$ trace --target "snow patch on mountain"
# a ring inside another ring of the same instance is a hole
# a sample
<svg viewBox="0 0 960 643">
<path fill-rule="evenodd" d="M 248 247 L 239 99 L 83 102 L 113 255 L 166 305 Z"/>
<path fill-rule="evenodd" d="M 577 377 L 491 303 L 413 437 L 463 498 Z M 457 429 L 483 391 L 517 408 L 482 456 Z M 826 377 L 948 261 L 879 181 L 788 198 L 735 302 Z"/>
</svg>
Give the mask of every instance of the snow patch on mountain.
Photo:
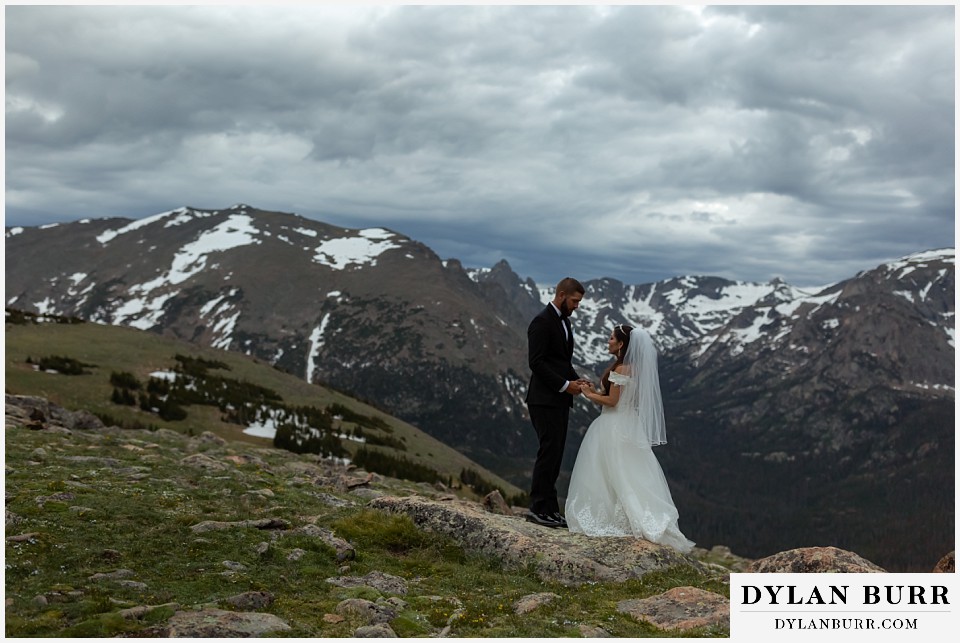
<svg viewBox="0 0 960 643">
<path fill-rule="evenodd" d="M 114 310 L 111 323 L 124 324 L 143 330 L 148 330 L 160 323 L 166 302 L 180 293 L 173 287 L 204 271 L 210 254 L 248 245 L 262 243 L 257 237 L 258 232 L 251 217 L 245 214 L 232 214 L 212 228 L 203 232 L 193 241 L 180 248 L 175 255 L 169 268 L 152 280 L 131 286 L 127 292 L 128 298 Z M 222 310 L 218 308 L 222 302 L 218 299 L 206 304 L 201 314 L 206 315 L 216 312 L 213 329 L 217 337 L 211 345 L 218 348 L 226 348 L 230 346 L 232 332 L 240 313 L 235 310 Z M 172 215 L 195 214 L 199 211 L 182 208 L 146 219 L 112 232 L 114 237 L 142 226 L 145 220 L 154 223 Z M 98 238 L 103 243 L 105 233 Z M 157 294 L 151 293 L 163 289 Z"/>
<path fill-rule="evenodd" d="M 177 295 L 176 291 L 149 298 L 132 298 L 122 303 L 114 312 L 114 323 L 122 323 L 141 330 L 148 330 L 158 324 L 163 314 L 163 307 L 166 302 Z"/>
<path fill-rule="evenodd" d="M 215 298 L 209 301 L 200 308 L 200 318 L 209 324 L 214 338 L 211 342 L 212 347 L 222 349 L 229 349 L 232 343 L 234 329 L 241 313 L 239 309 L 230 300 L 239 294 L 239 289 L 234 288 L 230 292 Z"/>
<path fill-rule="evenodd" d="M 955 248 L 945 248 L 920 252 L 905 256 L 895 261 L 887 263 L 884 267 L 889 271 L 896 274 L 897 279 L 902 279 L 914 271 L 923 268 L 929 267 L 931 263 L 938 262 L 943 262 L 953 264 L 955 263 Z"/>
<path fill-rule="evenodd" d="M 37 311 L 41 315 L 46 315 L 55 314 L 55 306 L 53 301 L 48 297 L 40 301 L 33 304 Z"/>
<path fill-rule="evenodd" d="M 778 346 L 790 333 L 793 326 L 801 317 L 814 315 L 823 305 L 834 303 L 839 296 L 839 292 L 809 294 L 798 289 L 792 289 L 791 292 L 796 298 L 767 306 L 757 305 L 753 308 L 755 315 L 749 325 L 739 328 L 730 328 L 720 333 L 707 333 L 698 339 L 699 347 L 694 353 L 694 358 L 699 358 L 715 345 L 724 345 L 731 356 L 741 355 L 748 345 L 762 340 L 772 346 Z M 828 319 L 820 323 L 823 328 L 829 330 L 837 328 L 840 323 L 838 319 Z M 791 350 L 804 350 L 804 347 L 791 346 Z"/>
<path fill-rule="evenodd" d="M 117 237 L 153 224 L 162 220 L 170 216 L 175 216 L 186 212 L 188 208 L 180 208 L 176 210 L 160 213 L 136 220 L 118 229 L 105 231 L 95 238 L 101 245 L 105 245 Z"/>
<path fill-rule="evenodd" d="M 310 382 L 314 371 L 319 361 L 319 354 L 323 344 L 323 338 L 330 316 L 328 312 L 321 320 L 318 326 L 313 329 L 308 340 L 307 365 L 305 375 L 306 381 Z"/>
<path fill-rule="evenodd" d="M 221 304 L 227 300 L 227 297 L 234 296 L 238 290 L 234 289 L 229 293 L 215 298 L 209 301 L 201 307 L 200 312 L 201 318 L 205 318 L 211 315 Z"/>
<path fill-rule="evenodd" d="M 328 239 L 319 244 L 315 250 L 314 261 L 338 270 L 342 270 L 352 265 L 376 265 L 377 258 L 385 252 L 392 249 L 399 248 L 398 235 L 382 228 L 373 228 L 358 231 L 358 236 Z"/>
<path fill-rule="evenodd" d="M 176 254 L 169 270 L 155 279 L 131 288 L 131 292 L 148 292 L 165 285 L 176 285 L 203 271 L 206 267 L 207 256 L 214 252 L 220 252 L 247 245 L 262 243 L 256 236 L 258 231 L 249 215 L 236 214 L 229 217 L 213 228 L 201 234 L 197 240 L 182 247 Z"/>
<path fill-rule="evenodd" d="M 225 350 L 229 348 L 232 342 L 233 334 L 236 325 L 241 313 L 237 310 L 229 315 L 221 317 L 214 325 L 213 330 L 217 338 L 211 342 L 211 347 Z"/>
</svg>

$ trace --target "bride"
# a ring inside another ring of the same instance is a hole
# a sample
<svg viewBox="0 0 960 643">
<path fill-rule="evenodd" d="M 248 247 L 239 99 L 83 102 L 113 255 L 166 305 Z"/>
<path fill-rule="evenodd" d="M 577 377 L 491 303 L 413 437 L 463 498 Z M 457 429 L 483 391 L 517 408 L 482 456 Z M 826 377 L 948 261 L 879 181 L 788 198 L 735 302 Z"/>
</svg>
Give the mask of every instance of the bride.
<svg viewBox="0 0 960 643">
<path fill-rule="evenodd" d="M 651 447 L 666 443 L 665 425 L 659 385 L 656 350 L 647 331 L 618 324 L 608 340 L 608 349 L 617 358 L 603 375 L 600 392 L 589 385 L 583 393 L 590 400 L 603 406 L 602 411 L 589 427 L 579 451 L 570 481 L 565 511 L 570 531 L 591 536 L 633 536 L 670 546 L 682 552 L 689 552 L 694 545 L 678 529 L 678 514 L 661 468 Z"/>
</svg>

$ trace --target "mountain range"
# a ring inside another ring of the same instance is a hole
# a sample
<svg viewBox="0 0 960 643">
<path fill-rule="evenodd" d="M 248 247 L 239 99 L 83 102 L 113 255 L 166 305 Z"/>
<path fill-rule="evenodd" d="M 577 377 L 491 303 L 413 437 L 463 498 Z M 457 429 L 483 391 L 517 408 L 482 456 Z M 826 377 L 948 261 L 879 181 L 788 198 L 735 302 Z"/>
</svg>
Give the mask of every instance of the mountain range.
<svg viewBox="0 0 960 643">
<path fill-rule="evenodd" d="M 585 300 L 573 317 L 578 371 L 596 376 L 610 361 L 604 346 L 612 325 L 623 322 L 648 328 L 658 345 L 670 444 L 657 450 L 681 512 L 681 527 L 702 545 L 725 544 L 749 557 L 809 544 L 812 537 L 860 552 L 888 569 L 930 568 L 925 553 L 952 549 L 954 421 L 954 249 L 926 250 L 873 267 L 834 285 L 800 289 L 780 281 L 750 283 L 709 276 L 682 276 L 650 284 L 628 285 L 613 279 L 587 280 Z M 455 259 L 442 259 L 422 243 L 383 228 L 345 229 L 291 214 L 264 211 L 240 204 L 219 211 L 185 207 L 143 219 L 102 219 L 6 230 L 6 305 L 11 307 L 133 327 L 257 357 L 291 373 L 360 398 L 424 430 L 524 489 L 536 446 L 523 401 L 527 379 L 525 328 L 552 295 L 552 286 L 520 278 L 504 260 L 489 269 L 466 269 Z M 565 472 L 571 469 L 579 441 L 597 410 L 579 400 L 572 416 Z M 927 527 L 923 536 L 916 535 L 916 519 Z"/>
</svg>

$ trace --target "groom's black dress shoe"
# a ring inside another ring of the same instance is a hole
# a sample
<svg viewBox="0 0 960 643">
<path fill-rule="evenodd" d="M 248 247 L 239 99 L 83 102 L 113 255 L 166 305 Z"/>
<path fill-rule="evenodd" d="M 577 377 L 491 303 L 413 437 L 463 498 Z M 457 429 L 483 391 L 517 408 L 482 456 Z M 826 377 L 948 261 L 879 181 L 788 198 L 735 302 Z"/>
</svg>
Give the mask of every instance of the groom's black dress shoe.
<svg viewBox="0 0 960 643">
<path fill-rule="evenodd" d="M 561 523 L 553 516 L 543 513 L 535 513 L 529 510 L 525 515 L 525 519 L 530 522 L 543 526 L 553 528 L 561 528 Z"/>
<path fill-rule="evenodd" d="M 567 522 L 563 516 L 559 512 L 555 512 L 550 516 L 558 523 L 558 527 L 566 529 L 568 526 Z"/>
</svg>

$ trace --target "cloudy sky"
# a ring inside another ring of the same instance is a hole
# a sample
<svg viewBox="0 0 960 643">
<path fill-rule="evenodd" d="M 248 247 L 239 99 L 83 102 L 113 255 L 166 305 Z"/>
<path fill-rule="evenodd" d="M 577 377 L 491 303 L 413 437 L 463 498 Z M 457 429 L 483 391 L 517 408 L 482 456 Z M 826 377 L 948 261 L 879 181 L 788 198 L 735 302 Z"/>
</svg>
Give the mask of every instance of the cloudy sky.
<svg viewBox="0 0 960 643">
<path fill-rule="evenodd" d="M 823 285 L 908 253 L 955 244 L 955 9 L 949 6 L 720 6 L 704 8 L 669 6 L 189 6 L 7 6 L 5 10 L 6 116 L 6 225 L 29 225 L 113 216 L 138 218 L 179 207 L 223 208 L 236 203 L 289 212 L 351 228 L 384 226 L 409 236 L 470 267 L 488 267 L 505 257 L 519 274 L 549 284 L 568 274 L 585 279 L 610 277 L 637 284 L 684 274 L 707 274 L 760 282 L 778 276 L 797 286 Z"/>
</svg>

